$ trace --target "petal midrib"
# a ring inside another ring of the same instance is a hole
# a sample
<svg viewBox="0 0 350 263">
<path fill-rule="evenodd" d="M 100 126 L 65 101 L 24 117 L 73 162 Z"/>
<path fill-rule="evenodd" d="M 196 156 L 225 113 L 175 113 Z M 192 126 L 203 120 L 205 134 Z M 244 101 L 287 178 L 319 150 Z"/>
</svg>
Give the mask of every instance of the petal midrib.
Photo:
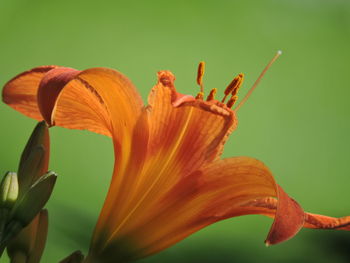
<svg viewBox="0 0 350 263">
<path fill-rule="evenodd" d="M 166 169 L 172 159 L 177 151 L 185 135 L 189 125 L 193 112 L 193 108 L 191 107 L 187 117 L 186 121 L 181 130 L 181 132 L 178 137 L 175 144 L 172 148 L 170 153 L 165 163 L 155 179 L 147 190 L 142 196 L 135 206 L 134 207 L 119 225 L 113 232 L 109 238 L 106 241 L 102 249 L 106 248 L 107 245 L 120 230 L 134 213 L 140 206 L 145 199 L 157 183 Z"/>
</svg>

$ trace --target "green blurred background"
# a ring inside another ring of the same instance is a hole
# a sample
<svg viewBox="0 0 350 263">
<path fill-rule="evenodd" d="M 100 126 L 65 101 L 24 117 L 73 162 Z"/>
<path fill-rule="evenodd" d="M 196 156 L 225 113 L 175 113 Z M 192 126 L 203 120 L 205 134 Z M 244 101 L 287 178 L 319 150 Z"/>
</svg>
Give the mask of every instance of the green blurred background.
<svg viewBox="0 0 350 263">
<path fill-rule="evenodd" d="M 181 92 L 195 94 L 198 89 L 195 84 L 196 68 L 199 61 L 207 61 L 205 84 L 207 89 L 215 87 L 222 91 L 236 73 L 245 72 L 246 80 L 240 96 L 246 92 L 265 65 L 278 49 L 283 50 L 283 55 L 271 69 L 256 91 L 239 113 L 239 126 L 226 145 L 224 156 L 248 155 L 262 160 L 271 168 L 277 180 L 291 196 L 297 199 L 306 210 L 333 216 L 350 215 L 349 197 L 350 97 L 350 0 L 321 0 L 191 1 L 94 1 L 0 0 L 0 81 L 1 85 L 18 73 L 38 65 L 56 64 L 83 69 L 98 66 L 115 68 L 127 75 L 136 84 L 144 99 L 156 80 L 156 71 L 170 69 L 177 77 L 176 86 Z M 90 237 L 109 183 L 113 164 L 112 144 L 108 138 L 88 132 L 51 128 L 52 150 L 50 168 L 60 174 L 53 196 L 49 202 L 50 224 L 48 243 L 42 262 L 57 262 L 73 250 L 80 249 L 87 251 Z M 172 263 L 239 262 L 350 262 L 350 233 L 304 229 L 293 239 L 285 243 L 267 248 L 263 244 L 271 223 L 270 219 L 259 216 L 248 216 L 226 220 L 202 230 L 176 245 L 152 257 L 139 261 L 143 263 L 168 262 Z M 35 123 L 1 103 L 0 108 L 1 130 L 0 172 L 17 169 L 18 158 Z M 0 262 L 8 262 L 4 257 Z"/>
</svg>

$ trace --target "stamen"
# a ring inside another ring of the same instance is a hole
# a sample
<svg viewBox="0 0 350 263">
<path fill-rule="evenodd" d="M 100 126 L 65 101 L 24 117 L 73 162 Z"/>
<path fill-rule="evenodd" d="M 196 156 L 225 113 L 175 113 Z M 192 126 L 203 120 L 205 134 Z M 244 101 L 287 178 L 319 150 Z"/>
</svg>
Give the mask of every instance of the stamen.
<svg viewBox="0 0 350 263">
<path fill-rule="evenodd" d="M 211 90 L 209 96 L 208 94 L 207 101 L 209 101 L 215 99 L 215 96 L 217 92 L 217 89 L 215 88 Z"/>
<path fill-rule="evenodd" d="M 196 99 L 203 100 L 204 94 L 203 92 L 199 92 L 195 98 Z"/>
<path fill-rule="evenodd" d="M 245 74 L 241 73 L 236 77 L 231 81 L 231 82 L 226 88 L 224 92 L 225 95 L 221 102 L 224 103 L 227 97 L 231 92 L 234 97 L 237 93 L 242 83 L 243 83 L 244 75 Z"/>
<path fill-rule="evenodd" d="M 226 105 L 227 105 L 228 108 L 230 108 L 234 105 L 237 100 L 238 97 L 236 96 L 232 96 L 229 100 Z"/>
<path fill-rule="evenodd" d="M 198 66 L 197 77 L 197 83 L 200 87 L 200 92 L 203 93 L 204 93 L 204 88 L 203 83 L 202 81 L 205 70 L 205 62 L 201 61 L 203 62 L 200 62 Z"/>
<path fill-rule="evenodd" d="M 258 85 L 260 82 L 262 78 L 265 74 L 266 72 L 277 59 L 282 53 L 283 52 L 279 50 L 276 54 L 270 61 L 267 65 L 263 70 L 256 81 L 255 82 L 252 87 L 248 92 L 244 98 L 242 100 L 237 106 L 234 110 L 234 111 L 238 111 L 240 108 L 247 100 Z"/>
<path fill-rule="evenodd" d="M 234 96 L 235 96 L 240 88 L 243 82 L 244 78 L 244 74 L 242 73 L 238 75 L 238 78 L 239 76 L 238 81 L 236 85 L 233 89 L 231 93 L 233 97 Z"/>
</svg>

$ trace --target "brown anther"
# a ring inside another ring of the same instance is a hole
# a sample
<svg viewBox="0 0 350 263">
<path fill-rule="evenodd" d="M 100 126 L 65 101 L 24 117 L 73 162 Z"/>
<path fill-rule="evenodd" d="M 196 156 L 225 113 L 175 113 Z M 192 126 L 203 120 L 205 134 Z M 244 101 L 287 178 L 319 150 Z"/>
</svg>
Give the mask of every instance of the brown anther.
<svg viewBox="0 0 350 263">
<path fill-rule="evenodd" d="M 235 103 L 238 97 L 236 96 L 232 96 L 229 100 L 226 105 L 227 105 L 228 108 L 231 108 Z"/>
<path fill-rule="evenodd" d="M 205 64 L 202 60 L 202 62 L 200 62 L 198 66 L 197 77 L 197 83 L 200 87 L 200 92 L 204 92 L 203 82 L 202 80 L 204 75 L 205 69 Z"/>
<path fill-rule="evenodd" d="M 225 95 L 221 102 L 223 102 L 225 101 L 227 97 L 230 93 L 234 96 L 236 95 L 242 83 L 244 78 L 244 74 L 240 73 L 237 77 L 234 78 L 231 82 L 226 88 L 224 92 Z"/>
<path fill-rule="evenodd" d="M 203 100 L 204 94 L 203 92 L 199 92 L 195 98 L 196 99 Z"/>
<path fill-rule="evenodd" d="M 215 88 L 211 90 L 210 93 L 207 98 L 207 101 L 213 100 L 214 99 L 217 92 L 217 89 Z"/>
</svg>

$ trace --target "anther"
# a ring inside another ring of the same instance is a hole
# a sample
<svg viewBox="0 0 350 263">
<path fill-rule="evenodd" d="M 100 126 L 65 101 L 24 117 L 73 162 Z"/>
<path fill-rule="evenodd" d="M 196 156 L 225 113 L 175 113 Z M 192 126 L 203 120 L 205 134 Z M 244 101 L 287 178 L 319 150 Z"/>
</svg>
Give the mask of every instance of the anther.
<svg viewBox="0 0 350 263">
<path fill-rule="evenodd" d="M 197 77 L 197 83 L 200 87 L 200 92 L 203 93 L 204 93 L 204 89 L 203 82 L 202 80 L 204 75 L 205 69 L 205 64 L 202 60 L 202 62 L 200 62 L 198 66 Z"/>
<path fill-rule="evenodd" d="M 214 99 L 217 92 L 217 89 L 215 88 L 211 90 L 210 93 L 207 98 L 207 101 L 213 100 Z"/>
<path fill-rule="evenodd" d="M 245 75 L 241 73 L 236 77 L 235 77 L 231 82 L 226 88 L 224 92 L 225 95 L 223 99 L 222 98 L 222 102 L 223 104 L 227 97 L 231 92 L 232 96 L 234 96 L 236 95 L 240 87 L 243 82 L 244 76 Z"/>
<path fill-rule="evenodd" d="M 238 97 L 235 95 L 236 96 L 232 96 L 229 100 L 226 105 L 227 105 L 228 108 L 230 108 L 234 105 L 237 100 Z"/>
</svg>

